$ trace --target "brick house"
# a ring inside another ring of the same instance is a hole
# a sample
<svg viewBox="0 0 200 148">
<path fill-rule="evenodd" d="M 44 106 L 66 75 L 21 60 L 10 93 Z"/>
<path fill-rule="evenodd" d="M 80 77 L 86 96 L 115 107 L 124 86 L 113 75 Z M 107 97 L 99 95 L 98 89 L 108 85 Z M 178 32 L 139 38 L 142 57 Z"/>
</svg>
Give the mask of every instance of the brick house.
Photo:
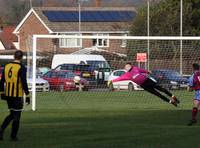
<svg viewBox="0 0 200 148">
<path fill-rule="evenodd" d="M 79 21 L 79 13 L 78 8 L 72 7 L 42 7 L 38 8 L 32 8 L 23 19 L 15 29 L 13 33 L 18 36 L 19 44 L 19 48 L 24 51 L 27 51 L 30 46 L 30 42 L 29 41 L 33 34 L 55 34 L 78 35 L 78 34 L 85 35 L 108 36 L 124 36 L 129 33 L 129 29 L 136 14 L 136 10 L 132 7 L 85 7 L 81 8 L 81 24 Z M 47 39 L 40 40 L 37 45 L 37 50 L 45 52 L 64 53 L 72 53 L 78 51 L 78 50 L 95 46 L 95 47 L 112 52 L 126 53 L 126 42 L 122 40 L 118 41 L 103 39 L 96 39 L 61 39 L 57 40 Z"/>
<path fill-rule="evenodd" d="M 18 45 L 19 47 L 18 43 L 18 39 L 16 35 L 14 34 L 13 33 L 13 32 L 15 28 L 15 26 L 4 26 L 6 27 L 1 27 L 0 36 L 0 49 L 1 51 L 8 50 L 15 50 L 19 48 Z"/>
</svg>

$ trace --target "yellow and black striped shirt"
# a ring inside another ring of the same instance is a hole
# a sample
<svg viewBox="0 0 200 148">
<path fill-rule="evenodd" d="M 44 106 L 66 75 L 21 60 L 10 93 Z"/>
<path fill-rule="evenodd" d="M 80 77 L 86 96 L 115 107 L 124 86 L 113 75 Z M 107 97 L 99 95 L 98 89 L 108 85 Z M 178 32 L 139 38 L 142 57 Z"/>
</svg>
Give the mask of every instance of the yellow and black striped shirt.
<svg viewBox="0 0 200 148">
<path fill-rule="evenodd" d="M 16 62 L 12 62 L 7 64 L 6 64 L 3 71 L 2 78 L 0 84 L 0 92 L 4 92 L 5 96 L 8 97 L 16 98 L 23 97 L 23 95 L 24 91 L 27 96 L 29 94 L 27 82 L 26 77 L 26 68 L 21 64 Z M 4 89 L 5 86 L 5 91 Z"/>
</svg>

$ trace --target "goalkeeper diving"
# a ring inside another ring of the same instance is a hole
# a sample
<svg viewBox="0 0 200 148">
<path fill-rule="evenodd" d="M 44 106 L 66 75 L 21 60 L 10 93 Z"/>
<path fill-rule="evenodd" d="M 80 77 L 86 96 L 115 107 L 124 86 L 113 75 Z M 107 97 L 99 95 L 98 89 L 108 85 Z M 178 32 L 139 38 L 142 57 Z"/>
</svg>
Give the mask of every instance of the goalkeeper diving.
<svg viewBox="0 0 200 148">
<path fill-rule="evenodd" d="M 177 106 L 180 102 L 173 94 L 166 89 L 160 86 L 153 78 L 149 76 L 150 72 L 147 71 L 147 70 L 139 68 L 140 67 L 132 66 L 131 63 L 127 63 L 125 66 L 125 69 L 127 72 L 121 76 L 111 81 L 114 82 L 126 80 L 130 80 L 137 84 L 138 85 L 142 88 L 150 93 L 155 95 L 156 96 L 160 98 L 164 101 L 169 103 L 177 107 Z M 168 97 L 167 97 L 160 93 L 161 92 L 165 93 Z"/>
</svg>

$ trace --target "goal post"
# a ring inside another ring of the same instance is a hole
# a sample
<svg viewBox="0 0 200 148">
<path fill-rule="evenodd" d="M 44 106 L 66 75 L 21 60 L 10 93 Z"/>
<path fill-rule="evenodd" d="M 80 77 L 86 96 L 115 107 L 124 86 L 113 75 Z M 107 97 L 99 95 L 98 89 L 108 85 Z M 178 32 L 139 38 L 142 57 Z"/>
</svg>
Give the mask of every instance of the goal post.
<svg viewBox="0 0 200 148">
<path fill-rule="evenodd" d="M 191 42 L 198 42 L 199 44 L 200 37 L 182 36 L 118 36 L 120 35 L 115 36 L 111 36 L 107 35 L 103 36 L 89 35 L 37 35 L 33 35 L 33 39 L 32 54 L 32 71 L 33 73 L 32 78 L 33 82 L 32 87 L 32 110 L 35 111 L 37 106 L 36 105 L 36 77 L 37 59 L 37 55 L 39 44 L 38 44 L 40 40 L 44 40 L 43 41 L 44 44 L 46 39 L 54 40 L 60 44 L 62 39 L 76 39 L 76 42 L 79 43 L 79 39 L 84 40 L 90 40 L 95 39 L 95 43 L 97 40 L 103 44 L 111 44 L 108 46 L 113 46 L 116 50 L 108 53 L 111 55 L 117 54 L 119 56 L 124 55 L 124 52 L 121 53 L 122 50 L 116 51 L 118 47 L 119 42 L 123 43 L 124 40 L 126 45 L 126 47 L 122 49 L 124 50 L 131 49 L 133 50 L 130 52 L 134 52 L 134 56 L 137 52 L 146 52 L 147 54 L 147 49 L 150 48 L 150 51 L 148 56 L 147 62 L 150 67 L 152 67 L 151 63 L 151 58 L 152 56 L 154 60 L 155 61 L 153 62 L 158 64 L 160 59 L 164 58 L 168 58 L 164 56 L 168 56 L 170 57 L 168 61 L 170 61 L 171 56 L 172 57 L 176 57 L 176 59 L 179 55 L 179 62 L 180 63 L 175 66 L 179 65 L 179 67 L 178 71 L 182 74 L 183 68 L 182 70 L 183 60 L 182 62 L 183 58 L 182 59 L 183 54 L 180 48 L 184 48 L 180 45 L 182 41 L 183 42 L 183 46 L 188 49 L 193 48 L 191 44 Z M 86 51 L 87 47 L 86 48 L 82 46 L 81 46 L 79 50 L 77 47 L 77 51 L 73 53 L 75 54 L 79 51 Z M 106 50 L 109 50 L 107 46 L 106 47 L 95 47 L 100 49 L 104 52 L 109 52 Z M 116 56 L 114 63 L 115 63 L 119 62 L 117 58 Z M 178 50 L 178 51 L 174 53 L 170 53 L 174 51 L 172 50 Z M 194 58 L 191 56 L 189 54 L 187 58 Z M 49 50 L 54 47 L 49 45 Z M 152 69 L 148 66 L 148 69 L 150 70 Z M 109 42 L 104 41 L 109 39 Z M 154 67 L 159 67 L 159 65 L 157 66 L 154 65 Z M 158 49 L 161 51 L 156 51 L 156 49 Z M 54 54 L 54 51 L 52 51 L 52 54 Z M 127 51 L 126 54 L 130 54 Z M 150 54 L 155 54 L 155 57 L 154 55 Z M 130 60 L 134 60 L 136 59 L 132 59 Z M 111 42 L 114 41 L 115 39 L 115 42 Z M 159 58 L 159 60 L 156 59 Z M 126 61 L 125 59 L 124 62 Z"/>
</svg>

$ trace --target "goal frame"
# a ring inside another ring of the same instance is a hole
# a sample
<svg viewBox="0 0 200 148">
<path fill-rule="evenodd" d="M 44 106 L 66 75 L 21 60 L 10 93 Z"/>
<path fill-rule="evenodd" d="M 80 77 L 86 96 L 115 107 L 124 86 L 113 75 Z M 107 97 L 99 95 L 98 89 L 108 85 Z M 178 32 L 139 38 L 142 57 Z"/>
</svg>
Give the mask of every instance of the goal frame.
<svg viewBox="0 0 200 148">
<path fill-rule="evenodd" d="M 33 47 L 32 45 L 33 50 L 33 54 L 32 63 L 33 63 L 32 70 L 33 74 L 32 77 L 33 81 L 32 88 L 32 110 L 35 111 L 36 111 L 36 66 L 37 58 L 36 60 L 37 50 L 37 40 L 40 39 L 50 39 L 57 38 L 55 39 L 64 38 L 68 38 L 85 39 L 111 39 L 120 40 L 124 39 L 129 40 L 148 40 L 146 41 L 155 40 L 173 40 L 180 41 L 180 45 L 181 45 L 182 41 L 185 40 L 200 40 L 200 37 L 198 36 L 101 36 L 85 35 L 78 36 L 72 35 L 52 35 L 38 34 L 34 34 L 33 37 Z M 182 71 L 182 60 L 180 60 L 180 71 Z M 180 52 L 180 57 L 182 54 L 182 46 L 180 46 Z M 147 61 L 148 61 L 149 64 L 149 58 Z M 179 58 L 182 59 L 182 57 Z M 150 54 L 149 52 L 148 54 Z"/>
</svg>

